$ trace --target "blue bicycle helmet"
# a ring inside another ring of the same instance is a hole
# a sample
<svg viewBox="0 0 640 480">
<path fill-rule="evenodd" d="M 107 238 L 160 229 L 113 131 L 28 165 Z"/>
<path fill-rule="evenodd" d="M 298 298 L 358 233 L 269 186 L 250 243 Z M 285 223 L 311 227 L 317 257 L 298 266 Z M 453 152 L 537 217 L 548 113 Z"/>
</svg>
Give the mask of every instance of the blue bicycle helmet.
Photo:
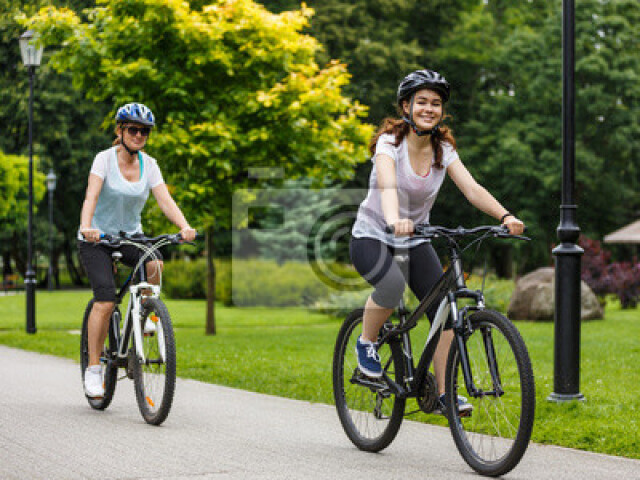
<svg viewBox="0 0 640 480">
<path fill-rule="evenodd" d="M 133 122 L 152 127 L 155 126 L 155 119 L 151 110 L 143 104 L 139 103 L 129 103 L 119 108 L 115 117 L 116 123 Z"/>
</svg>

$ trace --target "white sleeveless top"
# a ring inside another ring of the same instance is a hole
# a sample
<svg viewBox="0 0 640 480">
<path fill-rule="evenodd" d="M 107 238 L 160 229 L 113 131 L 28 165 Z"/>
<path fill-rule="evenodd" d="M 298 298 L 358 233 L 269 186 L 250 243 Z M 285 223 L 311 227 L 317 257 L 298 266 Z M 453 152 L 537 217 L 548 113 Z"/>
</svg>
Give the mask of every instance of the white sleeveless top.
<svg viewBox="0 0 640 480">
<path fill-rule="evenodd" d="M 126 180 L 119 169 L 117 158 L 117 145 L 97 154 L 93 163 L 90 173 L 94 174 L 103 179 L 103 183 L 90 228 L 98 229 L 102 233 L 117 235 L 122 231 L 128 234 L 142 233 L 141 218 L 141 213 L 152 188 L 165 182 L 164 181 L 156 160 L 143 152 L 137 152 L 141 167 L 140 180 L 133 182 Z M 83 240 L 82 234 L 78 233 L 78 239 Z"/>
<path fill-rule="evenodd" d="M 399 218 L 409 218 L 415 223 L 425 223 L 429 221 L 430 212 L 445 177 L 447 167 L 459 158 L 456 150 L 448 143 L 443 143 L 443 159 L 442 164 L 444 168 L 438 169 L 432 165 L 429 174 L 425 177 L 416 174 L 411 165 L 409 159 L 407 141 L 406 136 L 398 147 L 394 146 L 395 136 L 391 134 L 384 134 L 379 137 L 376 146 L 375 153 L 372 159 L 373 167 L 370 175 L 368 195 L 360 205 L 355 223 L 352 229 L 353 237 L 360 238 L 364 237 L 377 239 L 393 247 L 407 247 L 414 246 L 428 240 L 422 238 L 408 237 L 396 237 L 392 234 L 385 233 L 384 229 L 386 225 L 381 204 L 381 190 L 378 186 L 375 164 L 375 160 L 378 154 L 386 154 L 394 160 L 397 178 L 397 188 L 399 208 Z"/>
</svg>

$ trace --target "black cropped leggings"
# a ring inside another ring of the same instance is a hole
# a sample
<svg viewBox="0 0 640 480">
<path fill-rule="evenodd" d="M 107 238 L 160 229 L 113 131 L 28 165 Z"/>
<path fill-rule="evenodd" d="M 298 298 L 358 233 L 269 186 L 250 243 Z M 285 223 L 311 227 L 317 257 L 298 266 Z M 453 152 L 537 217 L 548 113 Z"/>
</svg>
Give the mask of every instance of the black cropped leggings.
<svg viewBox="0 0 640 480">
<path fill-rule="evenodd" d="M 385 308 L 395 308 L 401 299 L 407 282 L 415 296 L 420 300 L 425 296 L 443 275 L 442 265 L 432 245 L 426 242 L 410 248 L 394 248 L 378 240 L 370 238 L 354 238 L 350 241 L 350 255 L 353 265 L 363 278 L 376 289 L 371 296 L 373 301 L 378 305 Z M 402 269 L 393 259 L 393 255 L 408 255 L 408 262 L 404 262 Z M 432 321 L 436 308 L 432 308 L 426 313 Z"/>
</svg>

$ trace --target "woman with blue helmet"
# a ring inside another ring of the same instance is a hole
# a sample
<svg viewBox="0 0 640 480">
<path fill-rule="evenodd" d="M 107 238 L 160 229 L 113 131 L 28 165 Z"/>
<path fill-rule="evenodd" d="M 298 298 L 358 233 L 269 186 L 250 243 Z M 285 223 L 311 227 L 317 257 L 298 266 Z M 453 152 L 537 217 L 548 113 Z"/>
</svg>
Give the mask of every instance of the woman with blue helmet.
<svg viewBox="0 0 640 480">
<path fill-rule="evenodd" d="M 184 241 L 193 241 L 196 231 L 191 227 L 170 194 L 164 181 L 156 160 L 142 151 L 155 124 L 154 115 L 148 107 L 139 103 L 129 103 L 119 108 L 116 115 L 115 139 L 112 147 L 97 154 L 94 160 L 89 176 L 85 199 L 82 207 L 78 239 L 79 256 L 90 281 L 95 300 L 88 320 L 88 336 L 89 364 L 84 377 L 84 385 L 86 396 L 98 398 L 104 395 L 99 356 L 108 332 L 108 322 L 114 307 L 116 293 L 111 254 L 114 249 L 97 243 L 101 234 L 119 235 L 121 231 L 131 235 L 142 235 L 141 212 L 151 191 L 161 210 L 179 229 Z M 148 282 L 158 284 L 163 266 L 162 257 L 145 262 Z M 123 263 L 134 266 L 142 256 L 141 250 L 130 245 L 119 246 Z"/>
<path fill-rule="evenodd" d="M 370 144 L 373 166 L 370 178 L 368 195 L 360 206 L 352 232 L 350 254 L 354 267 L 375 288 L 365 304 L 362 333 L 357 342 L 358 367 L 366 375 L 376 378 L 383 374 L 376 346 L 378 332 L 399 302 L 407 283 L 418 298 L 423 298 L 442 275 L 442 266 L 431 244 L 423 238 L 412 237 L 415 223 L 428 223 L 431 210 L 444 179 L 447 174 L 472 205 L 507 226 L 512 234 L 521 234 L 525 225 L 499 203 L 487 190 L 476 182 L 458 156 L 455 140 L 449 128 L 441 124 L 444 116 L 444 106 L 450 96 L 450 86 L 444 76 L 432 70 L 416 70 L 406 76 L 399 85 L 396 98 L 399 118 L 386 118 Z M 448 330 L 443 332 L 434 356 L 434 371 L 437 381 L 440 404 L 436 412 L 443 413 L 446 359 L 453 334 Z M 399 253 L 409 258 L 401 268 L 392 258 Z M 472 406 L 460 397 L 458 402 L 460 410 L 469 410 Z M 387 234 L 384 228 L 388 225 L 394 226 L 394 234 Z M 427 312 L 432 320 L 435 312 Z"/>
</svg>

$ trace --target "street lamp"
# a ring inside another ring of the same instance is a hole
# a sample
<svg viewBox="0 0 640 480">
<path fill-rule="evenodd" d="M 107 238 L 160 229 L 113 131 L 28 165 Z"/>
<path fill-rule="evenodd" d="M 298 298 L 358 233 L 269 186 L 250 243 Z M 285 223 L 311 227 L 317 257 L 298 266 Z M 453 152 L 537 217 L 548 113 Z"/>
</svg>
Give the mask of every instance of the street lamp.
<svg viewBox="0 0 640 480">
<path fill-rule="evenodd" d="M 53 221 L 53 196 L 56 186 L 57 177 L 51 167 L 46 177 L 47 189 L 49 193 L 49 259 L 48 282 L 48 290 L 51 291 L 53 282 L 53 238 L 54 234 Z"/>
<path fill-rule="evenodd" d="M 29 73 L 29 84 L 30 88 L 29 107 L 29 122 L 28 126 L 29 148 L 28 203 L 28 235 L 27 262 L 25 278 L 26 294 L 26 331 L 31 334 L 36 333 L 35 312 L 35 297 L 36 283 L 35 272 L 33 268 L 32 256 L 33 188 L 33 162 L 32 158 L 33 148 L 32 128 L 33 108 L 33 82 L 35 70 L 40 64 L 44 47 L 38 43 L 38 35 L 31 30 L 27 30 L 19 39 L 19 42 L 22 60 Z"/>
<path fill-rule="evenodd" d="M 575 171 L 575 53 L 575 9 L 574 0 L 563 0 L 563 26 L 562 30 L 563 62 L 563 145 L 562 182 L 562 199 L 560 223 L 557 229 L 558 237 L 561 243 L 553 251 L 556 261 L 555 289 L 554 364 L 554 391 L 547 399 L 558 403 L 567 401 L 584 400 L 584 395 L 579 391 L 580 373 L 581 281 L 580 277 L 582 248 L 576 244 L 580 233 L 576 220 L 577 206 L 574 201 Z"/>
</svg>

